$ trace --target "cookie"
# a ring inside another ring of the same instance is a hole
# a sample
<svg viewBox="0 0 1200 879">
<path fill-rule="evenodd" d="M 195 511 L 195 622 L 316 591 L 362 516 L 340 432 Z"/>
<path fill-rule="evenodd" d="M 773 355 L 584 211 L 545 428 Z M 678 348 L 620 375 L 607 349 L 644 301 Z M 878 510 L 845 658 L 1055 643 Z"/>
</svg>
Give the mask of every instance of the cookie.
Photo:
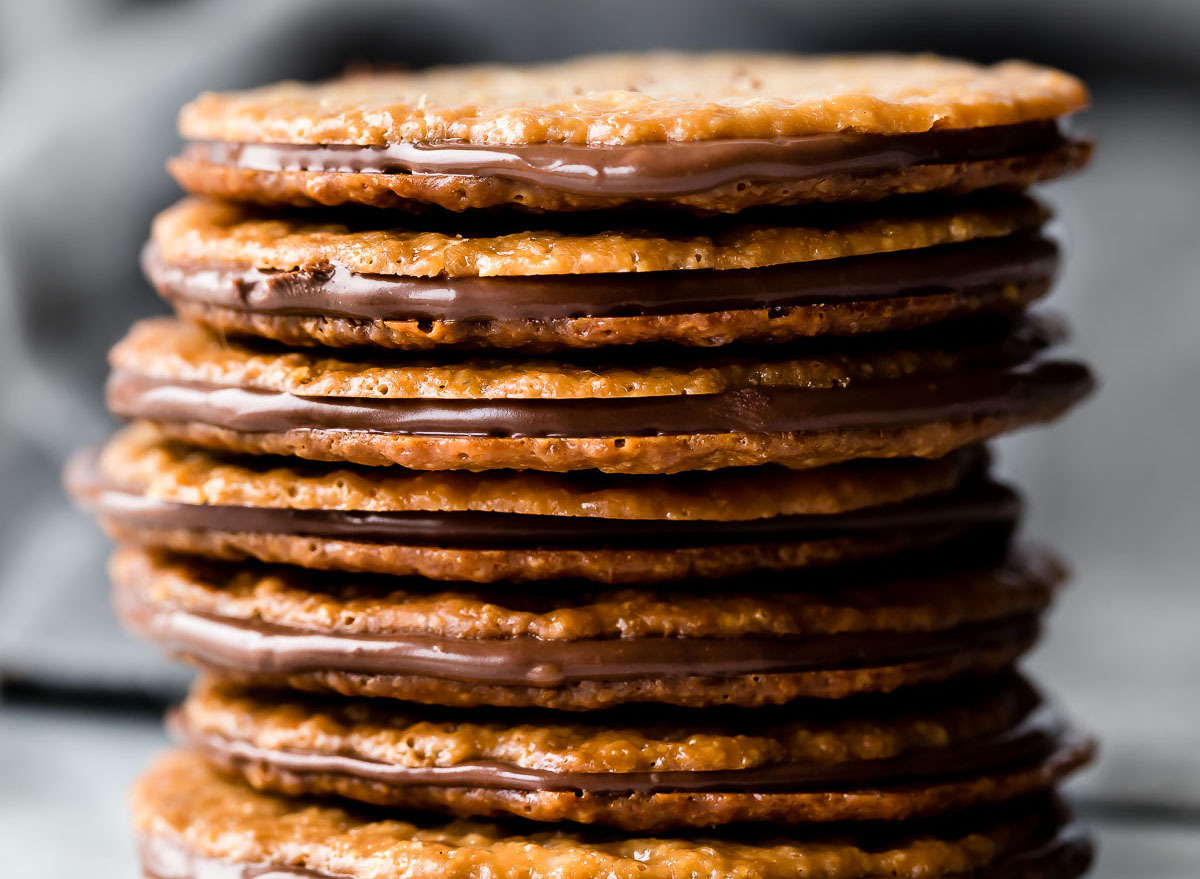
<svg viewBox="0 0 1200 879">
<path fill-rule="evenodd" d="M 963 690 L 870 700 L 845 700 L 832 712 L 826 704 L 795 703 L 782 710 L 651 710 L 596 712 L 574 720 L 530 712 L 444 711 L 255 690 L 214 679 L 202 679 L 169 723 L 176 737 L 220 769 L 239 774 L 256 788 L 292 795 L 336 795 L 381 806 L 428 809 L 460 816 L 517 816 L 539 821 L 596 823 L 644 833 L 749 821 L 792 823 L 906 819 L 1002 801 L 1044 790 L 1090 757 L 1091 744 L 1069 731 L 1023 680 L 1008 678 Z"/>
<path fill-rule="evenodd" d="M 911 565 L 903 575 L 892 562 L 874 570 L 840 570 L 823 577 L 756 577 L 674 587 L 598 588 L 572 582 L 530 591 L 504 587 L 447 587 L 422 578 L 409 580 L 311 572 L 299 568 L 233 565 L 129 547 L 118 550 L 111 565 L 119 614 L 128 628 L 175 654 L 244 682 L 451 705 L 535 706 L 582 710 L 633 702 L 658 702 L 686 706 L 775 704 L 806 696 L 832 698 L 997 671 L 1009 664 L 1030 645 L 1062 570 L 1042 553 L 1017 554 L 988 568 L 956 557 L 937 567 Z"/>
<path fill-rule="evenodd" d="M 532 67 L 458 67 L 411 73 L 366 73 L 312 85 L 290 82 L 239 92 L 203 94 L 182 109 L 178 131 L 189 142 L 168 168 L 186 190 L 237 199 L 300 206 L 356 203 L 399 208 L 435 205 L 455 211 L 503 206 L 539 211 L 566 211 L 632 205 L 667 205 L 707 212 L 735 212 L 755 205 L 878 199 L 887 195 L 940 190 L 958 194 L 986 187 L 1022 187 L 1083 166 L 1089 146 L 1061 131 L 1058 119 L 1086 107 L 1089 94 L 1077 79 L 1059 71 L 1015 61 L 988 66 L 930 56 L 875 55 L 819 57 L 752 54 L 652 55 L 587 58 Z"/>
<path fill-rule="evenodd" d="M 69 489 L 80 502 L 94 510 L 117 540 L 229 559 L 248 558 L 320 568 L 478 582 L 580 578 L 604 582 L 657 582 L 688 577 L 725 577 L 753 570 L 791 570 L 864 560 L 969 541 L 978 546 L 1003 544 L 1015 524 L 1019 504 L 1011 491 L 982 478 L 984 456 L 977 448 L 934 461 L 910 460 L 859 462 L 816 470 L 790 471 L 772 467 L 660 477 L 629 477 L 586 474 L 427 472 L 314 464 L 287 460 L 222 456 L 163 440 L 156 429 L 141 423 L 118 434 L 98 457 L 81 456 L 68 470 Z"/>
<path fill-rule="evenodd" d="M 1005 810 L 974 810 L 944 821 L 865 825 L 861 828 L 743 830 L 726 836 L 712 830 L 699 837 L 620 837 L 590 829 L 542 829 L 473 820 L 439 821 L 428 816 L 397 816 L 258 792 L 211 770 L 194 755 L 173 751 L 163 756 L 137 784 L 132 795 L 133 821 L 143 873 L 162 879 L 243 879 L 266 875 L 299 879 L 370 879 L 385 876 L 434 876 L 457 879 L 486 875 L 511 879 L 533 879 L 544 876 L 603 876 L 615 879 L 674 879 L 681 876 L 737 876 L 746 879 L 792 879 L 797 876 L 819 876 L 825 879 L 940 879 L 1072 879 L 1085 872 L 1092 853 L 1086 838 L 1066 824 L 1065 810 L 1054 801 L 1034 800 Z"/>
<path fill-rule="evenodd" d="M 148 280 L 179 315 L 226 335 L 260 336 L 295 345 L 372 346 L 407 349 L 472 346 L 539 351 L 651 342 L 712 346 L 738 341 L 783 341 L 801 336 L 854 334 L 906 329 L 978 312 L 1015 312 L 1047 292 L 1058 261 L 1058 246 L 1036 232 L 1046 212 L 1028 198 L 998 197 L 912 203 L 883 212 L 827 208 L 818 213 L 774 212 L 703 221 L 667 216 L 576 217 L 555 223 L 467 218 L 449 224 L 435 219 L 341 218 L 340 222 L 293 215 L 273 215 L 225 202 L 188 198 L 158 216 L 141 262 Z"/>
<path fill-rule="evenodd" d="M 821 466 L 860 457 L 937 457 L 1009 430 L 1056 417 L 1089 391 L 1092 378 L 1084 365 L 1042 358 L 1048 339 L 1040 327 L 1026 323 L 910 334 L 904 338 L 841 340 L 836 346 L 787 346 L 696 358 L 661 354 L 621 358 L 610 350 L 555 360 L 338 358 L 327 353 L 230 342 L 193 326 L 162 317 L 138 323 L 112 351 L 107 404 L 119 416 L 151 420 L 172 437 L 226 450 L 429 470 L 513 468 L 564 471 L 593 468 L 616 473 L 648 474 L 774 463 L 794 468 Z"/>
</svg>

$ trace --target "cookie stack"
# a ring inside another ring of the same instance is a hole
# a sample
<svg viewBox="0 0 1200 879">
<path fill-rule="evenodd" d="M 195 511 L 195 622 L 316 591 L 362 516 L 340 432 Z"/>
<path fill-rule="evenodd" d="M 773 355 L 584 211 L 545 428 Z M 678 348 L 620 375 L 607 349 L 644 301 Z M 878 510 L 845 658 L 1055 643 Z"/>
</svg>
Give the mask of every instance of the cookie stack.
<svg viewBox="0 0 1200 879">
<path fill-rule="evenodd" d="M 184 748 L 162 759 L 136 788 L 134 818 L 147 877 L 642 877 L 1074 877 L 1090 855 L 1052 791 L 1092 750 L 1012 667 L 1033 641 L 1062 569 L 1046 551 L 1013 542 L 1019 498 L 989 477 L 986 439 L 1059 416 L 1091 388 L 1087 368 L 1054 356 L 1062 328 L 1025 310 L 1049 290 L 1059 257 L 1042 208 L 1021 189 L 1084 164 L 1089 148 L 1059 127 L 1087 98 L 1077 79 L 1023 62 L 985 67 L 930 57 L 651 56 L 594 58 L 534 68 L 481 67 L 381 74 L 199 97 L 180 116 L 186 146 L 169 168 L 191 196 L 157 217 L 142 259 L 147 277 L 177 314 L 140 323 L 112 350 L 108 405 L 132 424 L 69 466 L 68 486 L 121 544 L 112 562 L 118 611 L 129 628 L 204 670 L 170 724 Z"/>
</svg>

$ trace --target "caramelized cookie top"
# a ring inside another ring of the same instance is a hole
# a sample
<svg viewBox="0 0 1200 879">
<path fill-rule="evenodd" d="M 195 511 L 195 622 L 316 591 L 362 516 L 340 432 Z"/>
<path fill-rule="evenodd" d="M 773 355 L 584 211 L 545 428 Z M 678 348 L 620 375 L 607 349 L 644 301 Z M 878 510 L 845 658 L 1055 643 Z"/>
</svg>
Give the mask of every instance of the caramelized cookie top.
<svg viewBox="0 0 1200 879">
<path fill-rule="evenodd" d="M 342 269 L 354 273 L 430 278 L 537 276 L 746 269 L 912 250 L 1005 236 L 1035 230 L 1048 215 L 1046 209 L 1031 199 L 1013 195 L 961 200 L 929 199 L 887 209 L 763 210 L 736 219 L 606 214 L 581 218 L 446 218 L 350 213 L 323 216 L 270 213 L 249 206 L 202 198 L 187 198 L 155 217 L 151 241 L 158 258 L 167 264 L 191 268 L 237 266 L 273 271 Z"/>
<path fill-rule="evenodd" d="M 679 587 L 601 588 L 566 582 L 569 588 L 511 593 L 495 587 L 313 572 L 288 567 L 238 566 L 126 547 L 115 554 L 109 567 L 121 597 L 139 605 L 255 625 L 334 635 L 383 637 L 420 635 L 451 639 L 511 643 L 516 639 L 535 639 L 543 645 L 572 641 L 709 638 L 811 638 L 819 635 L 874 631 L 930 633 L 1042 611 L 1064 573 L 1056 560 L 1040 550 L 1024 549 L 996 566 L 935 572 L 917 569 L 882 578 L 837 572 L 828 582 L 813 578 L 811 590 L 796 588 L 793 581 L 767 577 L 722 581 L 710 588 L 694 582 Z"/>
<path fill-rule="evenodd" d="M 740 521 L 776 516 L 811 516 L 832 515 L 947 493 L 979 474 L 984 457 L 977 449 L 964 450 L 936 460 L 907 459 L 857 462 L 833 467 L 795 471 L 771 467 L 634 478 L 602 474 L 560 474 L 528 472 L 413 471 L 325 464 L 292 459 L 237 457 L 191 447 L 165 439 L 159 430 L 146 423 L 134 423 L 112 438 L 98 459 L 98 477 L 108 485 L 155 500 L 176 503 L 281 509 L 389 512 L 472 512 L 614 519 Z"/>
<path fill-rule="evenodd" d="M 945 129 L 1009 125 L 1054 118 L 1084 108 L 1089 98 L 1081 81 L 1060 71 L 1015 60 L 989 66 L 931 56 L 868 55 L 823 57 L 747 54 L 684 55 L 664 53 L 591 57 L 530 67 L 479 66 L 351 76 L 317 84 L 285 82 L 252 90 L 201 95 L 182 109 L 178 127 L 187 139 L 260 143 L 387 145 L 400 142 L 496 145 L 563 144 L 612 146 L 738 138 L 770 138 L 840 133 L 899 134 Z"/>
</svg>

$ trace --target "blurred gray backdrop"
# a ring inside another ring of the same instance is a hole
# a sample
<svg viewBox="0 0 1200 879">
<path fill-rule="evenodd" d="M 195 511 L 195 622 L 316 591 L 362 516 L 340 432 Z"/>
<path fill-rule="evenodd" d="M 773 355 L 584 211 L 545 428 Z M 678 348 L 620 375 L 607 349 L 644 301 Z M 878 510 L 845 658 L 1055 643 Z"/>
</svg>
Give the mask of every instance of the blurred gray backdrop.
<svg viewBox="0 0 1200 879">
<path fill-rule="evenodd" d="M 985 60 L 1019 56 L 1064 67 L 1085 77 L 1095 90 L 1095 108 L 1080 121 L 1100 142 L 1091 171 L 1046 189 L 1068 244 L 1069 262 L 1052 306 L 1072 319 L 1078 350 L 1094 363 L 1103 381 L 1099 396 L 1062 424 L 1003 443 L 1002 466 L 1019 480 L 1031 504 L 1026 530 L 1062 548 L 1077 572 L 1032 665 L 1105 740 L 1104 760 L 1079 786 L 1080 794 L 1109 809 L 1178 806 L 1200 813 L 1200 344 L 1200 3 L 1195 0 L 1057 0 L 885 0 L 512 2 L 405 2 L 16 0 L 0 3 L 0 487 L 0 673 L 11 693 L 49 684 L 64 692 L 94 687 L 116 700 L 137 691 L 164 692 L 182 679 L 152 651 L 114 635 L 102 565 L 106 545 L 88 518 L 69 509 L 58 486 L 58 467 L 72 447 L 102 439 L 113 426 L 100 402 L 105 350 L 134 318 L 164 310 L 137 273 L 136 258 L 151 216 L 179 195 L 162 164 L 178 145 L 173 129 L 176 108 L 199 91 L 330 75 L 357 61 L 414 66 L 473 60 L 529 61 L 597 50 L 655 48 L 755 48 L 807 51 L 878 49 L 933 50 Z"/>
</svg>

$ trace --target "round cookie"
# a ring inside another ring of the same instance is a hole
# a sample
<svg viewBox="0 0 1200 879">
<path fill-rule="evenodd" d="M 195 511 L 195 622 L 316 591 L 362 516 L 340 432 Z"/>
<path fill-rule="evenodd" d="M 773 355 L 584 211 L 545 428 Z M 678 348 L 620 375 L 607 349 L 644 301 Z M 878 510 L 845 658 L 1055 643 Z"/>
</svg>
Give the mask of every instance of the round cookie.
<svg viewBox="0 0 1200 879">
<path fill-rule="evenodd" d="M 217 767 L 240 775 L 256 788 L 292 795 L 335 795 L 383 806 L 434 810 L 462 816 L 518 816 L 539 821 L 596 823 L 644 833 L 752 821 L 790 823 L 907 819 L 1008 800 L 1045 790 L 1089 758 L 1092 746 L 1065 728 L 1025 682 L 1013 677 L 966 690 L 838 702 L 833 712 L 824 704 L 793 703 L 785 709 L 657 711 L 642 706 L 630 711 L 595 712 L 571 721 L 535 712 L 419 711 L 375 700 L 351 702 L 256 690 L 213 679 L 202 679 L 169 723 L 174 734 Z"/>
<path fill-rule="evenodd" d="M 1000 197 L 912 203 L 884 212 L 828 208 L 810 215 L 760 211 L 750 218 L 697 220 L 672 216 L 575 217 L 553 224 L 462 217 L 452 224 L 432 218 L 382 225 L 378 217 L 319 221 L 311 217 L 269 215 L 227 202 L 189 198 L 157 216 L 142 262 L 147 279 L 181 316 L 226 335 L 260 336 L 289 344 L 429 349 L 447 346 L 480 346 L 535 351 L 652 342 L 710 346 L 739 341 L 780 341 L 811 335 L 845 335 L 907 329 L 978 312 L 1015 312 L 1048 291 L 1059 258 L 1056 245 L 1036 232 L 1046 212 L 1028 198 Z"/>
<path fill-rule="evenodd" d="M 138 322 L 112 352 L 107 404 L 119 416 L 148 419 L 173 437 L 213 448 L 425 470 L 530 469 L 564 471 L 593 468 L 616 473 L 647 474 L 775 463 L 794 468 L 816 467 L 859 457 L 937 457 L 1009 430 L 1056 417 L 1088 392 L 1093 381 L 1084 365 L 1041 358 L 1050 336 L 1039 324 L 999 322 L 891 337 L 842 340 L 830 346 L 781 347 L 687 359 L 658 351 L 651 363 L 605 351 L 602 360 L 585 351 L 560 360 L 340 358 L 321 352 L 233 342 L 170 318 Z"/>
<path fill-rule="evenodd" d="M 853 463 L 815 470 L 790 471 L 772 467 L 659 477 L 629 477 L 588 474 L 425 472 L 224 456 L 167 441 L 151 426 L 137 423 L 116 435 L 97 458 L 85 454 L 68 467 L 68 488 L 121 541 L 227 559 L 247 558 L 319 568 L 477 582 L 580 578 L 603 582 L 656 582 L 691 577 L 726 577 L 754 570 L 799 570 L 965 543 L 981 548 L 1002 545 L 1015 525 L 1019 504 L 1013 492 L 982 479 L 985 455 L 976 448 L 930 462 L 916 459 Z"/>
<path fill-rule="evenodd" d="M 825 578 L 763 578 L 685 584 L 675 589 L 646 587 L 598 590 L 583 584 L 518 592 L 502 586 L 452 589 L 430 581 L 320 574 L 298 568 L 231 565 L 127 547 L 118 551 L 110 565 L 120 617 L 136 633 L 185 658 L 241 682 L 451 705 L 536 706 L 584 711 L 629 702 L 657 702 L 684 706 L 780 704 L 801 697 L 833 698 L 993 672 L 1012 663 L 1036 638 L 1038 618 L 1062 573 L 1056 563 L 1038 553 L 1018 555 L 991 567 L 966 567 L 962 560 L 897 572 L 894 562 L 872 571 L 839 570 Z"/>
<path fill-rule="evenodd" d="M 930 56 L 875 55 L 816 57 L 752 54 L 662 55 L 591 57 L 531 67 L 459 67 L 412 73 L 367 73 L 312 85 L 289 82 L 246 91 L 203 95 L 182 108 L 178 130 L 189 143 L 168 168 L 186 190 L 242 200 L 302 206 L 355 203 L 410 208 L 430 204 L 456 211 L 507 205 L 533 211 L 567 211 L 653 204 L 710 212 L 735 212 L 755 205 L 878 199 L 892 194 L 943 191 L 958 194 L 990 186 L 1022 187 L 1080 167 L 1088 160 L 1089 146 L 1062 133 L 1057 120 L 1088 105 L 1083 83 L 1060 71 L 1016 61 L 988 66 Z"/>
<path fill-rule="evenodd" d="M 143 873 L 163 879 L 242 879 L 267 875 L 289 879 L 365 879 L 383 876 L 433 876 L 456 879 L 487 875 L 508 879 L 532 879 L 550 875 L 611 877 L 615 879 L 674 879 L 681 876 L 737 876 L 743 879 L 793 879 L 798 876 L 820 876 L 824 879 L 1034 879 L 1073 879 L 1085 871 L 1092 857 L 1088 840 L 1067 825 L 1064 809 L 1054 801 L 1030 800 L 1021 809 L 970 811 L 947 821 L 867 825 L 857 832 L 812 830 L 741 831 L 727 836 L 709 830 L 700 838 L 615 837 L 590 830 L 516 828 L 478 821 L 436 822 L 427 817 L 389 818 L 380 814 L 257 792 L 211 770 L 197 756 L 173 751 L 162 757 L 136 785 L 132 795 L 133 819 Z"/>
</svg>

